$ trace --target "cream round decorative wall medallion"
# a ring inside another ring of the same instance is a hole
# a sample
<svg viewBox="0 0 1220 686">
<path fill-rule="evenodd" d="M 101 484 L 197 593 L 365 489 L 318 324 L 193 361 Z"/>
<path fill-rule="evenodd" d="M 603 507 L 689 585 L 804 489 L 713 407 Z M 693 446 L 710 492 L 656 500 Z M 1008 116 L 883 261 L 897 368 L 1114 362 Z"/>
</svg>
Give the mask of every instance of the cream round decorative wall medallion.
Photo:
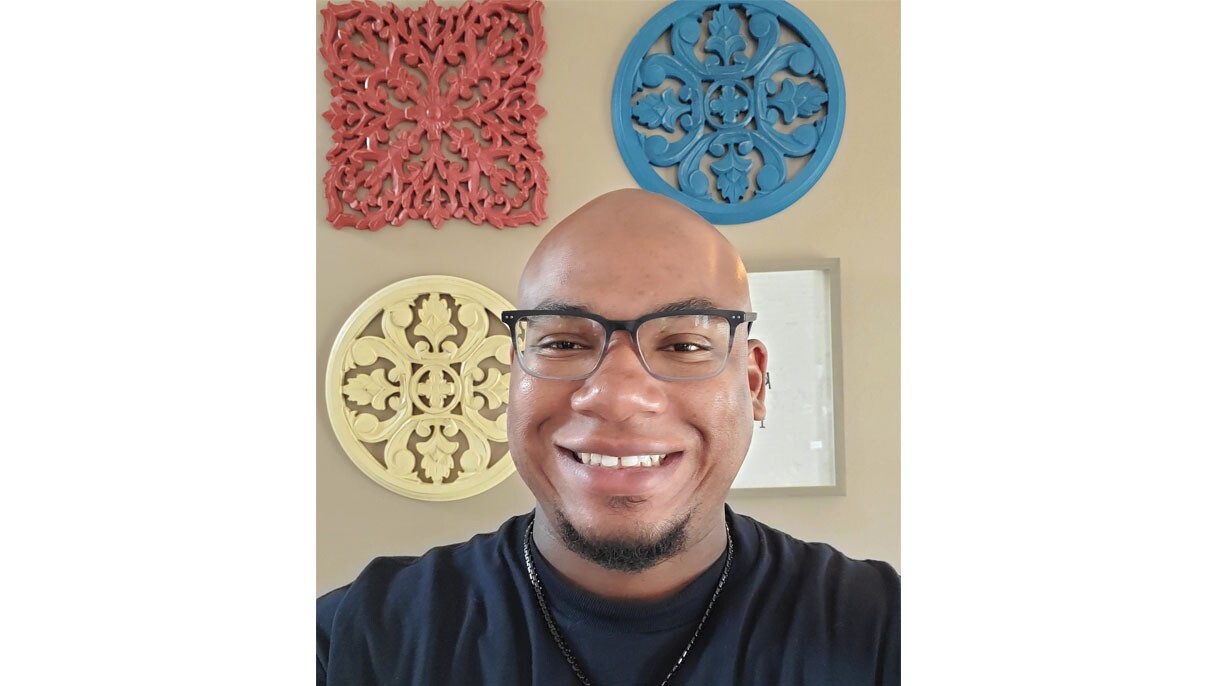
<svg viewBox="0 0 1220 686">
<path fill-rule="evenodd" d="M 436 501 L 464 499 L 494 487 L 515 471 L 507 446 L 507 406 L 511 349 L 510 334 L 499 315 L 513 305 L 483 285 L 453 276 L 433 275 L 407 279 L 388 286 L 367 299 L 347 320 L 334 343 L 326 371 L 325 390 L 329 420 L 344 451 L 361 471 L 382 486 L 407 497 Z"/>
</svg>

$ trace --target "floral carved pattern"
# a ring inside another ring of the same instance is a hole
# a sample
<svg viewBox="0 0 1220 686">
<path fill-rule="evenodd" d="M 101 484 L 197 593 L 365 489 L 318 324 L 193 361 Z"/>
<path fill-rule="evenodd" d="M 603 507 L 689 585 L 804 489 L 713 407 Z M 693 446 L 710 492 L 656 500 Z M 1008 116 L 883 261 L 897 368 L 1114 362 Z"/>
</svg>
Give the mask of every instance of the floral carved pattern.
<svg viewBox="0 0 1220 686">
<path fill-rule="evenodd" d="M 499 229 L 546 219 L 547 178 L 535 129 L 545 110 L 535 99 L 545 46 L 540 0 L 470 0 L 458 7 L 441 8 L 432 1 L 415 10 L 362 1 L 323 8 L 322 53 L 333 100 L 323 117 L 332 125 L 334 147 L 326 154 L 330 166 L 322 180 L 332 226 L 376 230 L 389 223 L 400 227 L 407 219 L 425 219 L 438 229 L 449 218 L 464 218 L 475 224 L 488 222 Z"/>
<path fill-rule="evenodd" d="M 499 314 L 512 305 L 481 285 L 453 277 L 434 276 L 405 280 L 374 295 L 352 315 L 335 344 L 327 372 L 327 396 L 331 422 L 346 452 L 361 470 L 385 487 L 407 496 L 438 501 L 470 496 L 496 485 L 514 470 L 507 450 L 507 409 L 511 343 L 507 329 L 499 320 Z"/>
<path fill-rule="evenodd" d="M 678 199 L 716 223 L 736 223 L 760 219 L 784 208 L 810 189 L 828 166 L 842 132 L 844 100 L 841 69 L 827 41 L 809 19 L 785 2 L 680 2 L 666 7 L 649 22 L 631 43 L 618 69 L 612 100 L 614 130 L 620 151 L 633 175 L 643 187 Z"/>
</svg>

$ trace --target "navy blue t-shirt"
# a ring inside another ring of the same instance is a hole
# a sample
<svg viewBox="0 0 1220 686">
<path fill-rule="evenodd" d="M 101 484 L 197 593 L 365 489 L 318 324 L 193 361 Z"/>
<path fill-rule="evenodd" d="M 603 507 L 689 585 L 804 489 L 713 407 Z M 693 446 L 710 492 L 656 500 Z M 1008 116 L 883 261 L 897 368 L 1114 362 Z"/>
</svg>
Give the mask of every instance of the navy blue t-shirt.
<svg viewBox="0 0 1220 686">
<path fill-rule="evenodd" d="M 350 584 L 318 598 L 317 681 L 334 686 L 474 684 L 562 686 L 579 683 L 553 639 L 539 609 L 525 567 L 522 546 L 529 514 L 509 519 L 496 533 L 480 535 L 465 543 L 433 549 L 421 557 L 377 558 Z M 888 563 L 850 559 L 828 545 L 802 542 L 725 507 L 735 547 L 730 574 L 704 628 L 670 684 L 742 684 L 899 685 L 899 577 Z M 596 686 L 660 684 L 692 636 L 723 570 L 724 556 L 674 596 L 658 602 L 615 601 L 588 593 L 564 581 L 533 547 L 532 554 L 557 625 L 587 677 Z"/>
</svg>

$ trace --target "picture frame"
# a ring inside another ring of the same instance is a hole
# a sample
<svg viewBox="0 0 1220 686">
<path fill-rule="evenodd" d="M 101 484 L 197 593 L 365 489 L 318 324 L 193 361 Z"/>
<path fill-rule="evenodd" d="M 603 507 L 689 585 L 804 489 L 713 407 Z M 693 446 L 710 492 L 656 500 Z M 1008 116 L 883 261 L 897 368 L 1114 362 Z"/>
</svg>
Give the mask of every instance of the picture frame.
<svg viewBox="0 0 1220 686">
<path fill-rule="evenodd" d="M 751 270 L 748 275 L 754 311 L 759 314 L 749 336 L 762 341 L 769 351 L 766 394 L 767 418 L 756 424 L 749 452 L 731 488 L 734 493 L 777 492 L 793 495 L 846 495 L 846 456 L 844 435 L 840 274 L 838 258 L 817 258 L 771 270 Z"/>
</svg>

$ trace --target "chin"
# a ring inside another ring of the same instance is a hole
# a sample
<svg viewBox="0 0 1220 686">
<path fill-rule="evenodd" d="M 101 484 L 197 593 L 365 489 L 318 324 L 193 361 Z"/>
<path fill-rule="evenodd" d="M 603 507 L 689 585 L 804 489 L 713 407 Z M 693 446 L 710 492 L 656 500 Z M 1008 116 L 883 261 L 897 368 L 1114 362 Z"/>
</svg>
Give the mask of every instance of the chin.
<svg viewBox="0 0 1220 686">
<path fill-rule="evenodd" d="M 672 534 L 674 530 L 687 530 L 697 510 L 692 507 L 684 511 L 659 514 L 640 509 L 638 504 L 625 503 L 617 499 L 596 510 L 583 509 L 572 512 L 561 508 L 556 511 L 557 526 L 569 527 L 582 537 L 591 541 L 628 543 L 648 546 Z"/>
<path fill-rule="evenodd" d="M 659 525 L 623 523 L 623 527 L 595 527 L 581 526 L 570 521 L 560 509 L 556 511 L 556 528 L 561 541 L 570 550 L 585 559 L 612 571 L 641 572 L 680 553 L 685 549 L 692 513 L 666 521 Z"/>
</svg>

